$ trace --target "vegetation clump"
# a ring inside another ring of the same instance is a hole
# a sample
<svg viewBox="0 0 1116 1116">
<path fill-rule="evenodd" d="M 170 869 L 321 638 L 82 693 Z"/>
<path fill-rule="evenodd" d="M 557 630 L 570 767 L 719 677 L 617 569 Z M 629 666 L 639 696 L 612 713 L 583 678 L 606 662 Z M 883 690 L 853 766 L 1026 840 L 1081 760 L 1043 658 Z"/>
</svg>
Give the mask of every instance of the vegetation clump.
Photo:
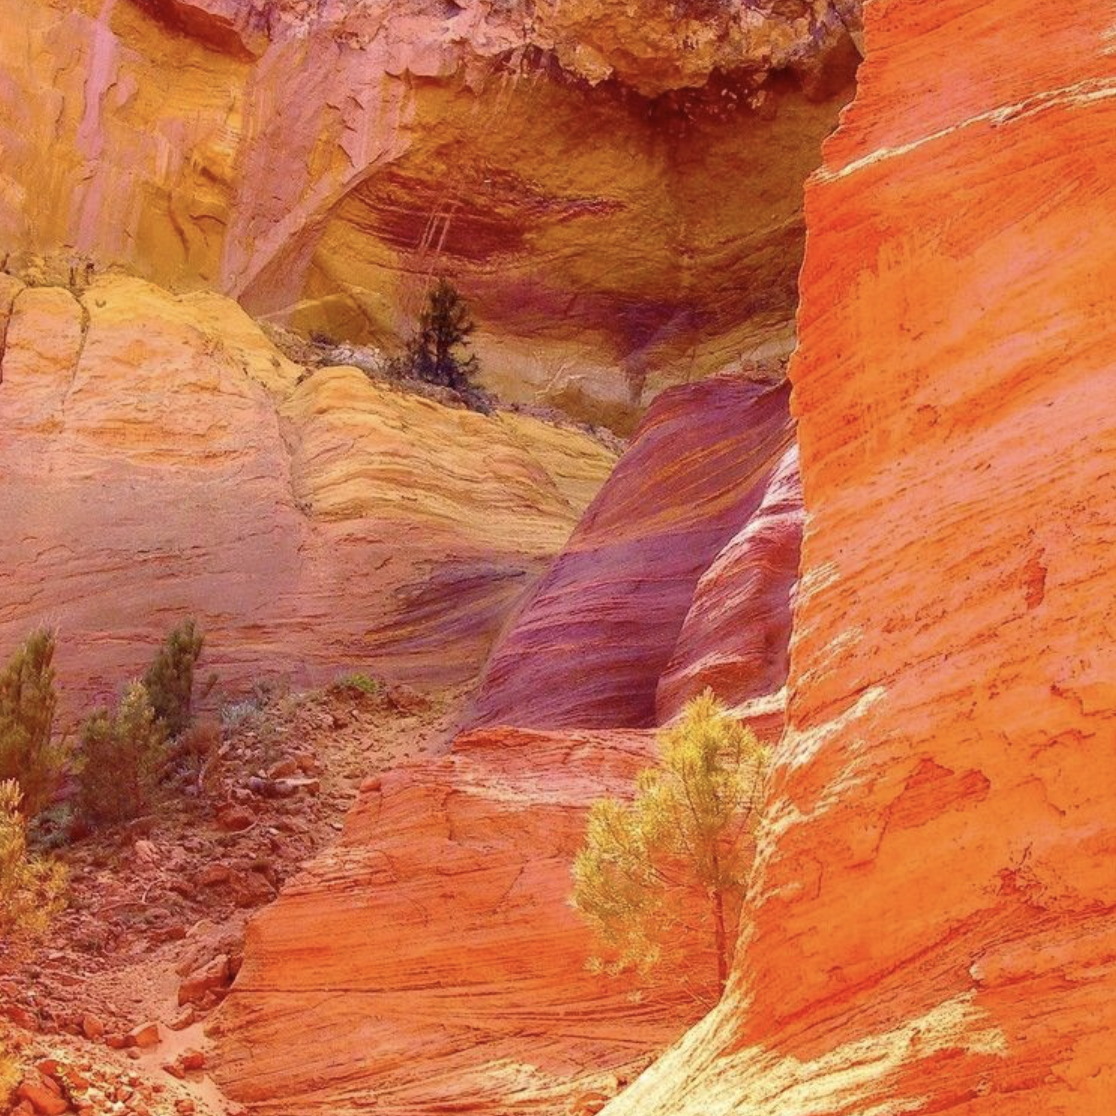
<svg viewBox="0 0 1116 1116">
<path fill-rule="evenodd" d="M 380 681 L 364 673 L 352 672 L 336 678 L 329 688 L 331 692 L 341 694 L 375 696 L 381 692 L 382 686 Z"/>
<path fill-rule="evenodd" d="M 30 854 L 27 844 L 27 819 L 23 812 L 20 787 L 13 779 L 0 780 L 0 941 L 9 944 L 23 942 L 41 934 L 64 903 L 65 873 L 63 868 L 54 861 Z"/>
<path fill-rule="evenodd" d="M 18 786 L 21 797 L 21 810 L 27 818 L 34 818 L 49 805 L 58 787 L 66 764 L 67 750 L 64 741 L 55 740 L 53 731 L 57 700 L 54 665 L 55 638 L 53 633 L 45 629 L 34 632 L 14 654 L 0 673 L 0 780 L 13 780 Z"/>
<path fill-rule="evenodd" d="M 595 965 L 615 973 L 629 968 L 644 973 L 672 960 L 681 966 L 681 952 L 706 942 L 713 953 L 719 990 L 725 987 L 754 847 L 754 835 L 762 804 L 768 755 L 751 730 L 732 717 L 709 689 L 687 705 L 679 722 L 660 735 L 660 762 L 638 775 L 636 796 L 630 804 L 609 797 L 595 802 L 590 811 L 586 840 L 575 861 L 573 904 L 595 932 L 609 959 L 596 959 Z"/>
<path fill-rule="evenodd" d="M 80 736 L 81 765 L 76 806 L 81 819 L 94 826 L 119 824 L 141 815 L 150 804 L 165 751 L 166 736 L 163 722 L 158 718 L 144 683 L 132 682 L 127 688 L 116 712 L 99 709 L 83 723 Z"/>
<path fill-rule="evenodd" d="M 167 736 L 176 738 L 189 726 L 192 715 L 196 665 L 204 647 L 204 636 L 192 617 L 174 628 L 169 634 L 142 680 L 156 718 L 162 725 Z"/>
</svg>

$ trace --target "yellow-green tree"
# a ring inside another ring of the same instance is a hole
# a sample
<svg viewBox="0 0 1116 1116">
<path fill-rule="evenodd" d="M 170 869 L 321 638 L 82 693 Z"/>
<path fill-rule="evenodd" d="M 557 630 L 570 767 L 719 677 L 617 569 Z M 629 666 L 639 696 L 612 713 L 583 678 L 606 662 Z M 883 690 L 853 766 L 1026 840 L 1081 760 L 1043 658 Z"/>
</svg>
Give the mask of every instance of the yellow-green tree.
<svg viewBox="0 0 1116 1116">
<path fill-rule="evenodd" d="M 59 784 L 66 761 L 65 745 L 55 738 L 53 729 L 57 700 L 53 662 L 55 647 L 54 635 L 50 631 L 40 630 L 32 634 L 15 652 L 0 672 L 0 780 L 13 780 L 19 786 L 21 809 L 27 817 L 33 818 L 49 804 Z"/>
<path fill-rule="evenodd" d="M 0 941 L 7 943 L 18 942 L 41 933 L 63 904 L 65 877 L 64 869 L 55 862 L 29 854 L 26 837 L 27 820 L 21 810 L 21 791 L 16 782 L 9 779 L 0 781 Z"/>
<path fill-rule="evenodd" d="M 586 840 L 575 861 L 573 903 L 598 936 L 614 971 L 632 967 L 645 973 L 694 941 L 708 940 L 714 952 L 718 985 L 722 991 L 727 980 L 738 917 L 753 856 L 755 829 L 762 804 L 767 755 L 754 733 L 727 712 L 710 690 L 688 703 L 679 721 L 661 734 L 659 764 L 640 773 L 633 802 L 602 798 L 590 810 Z"/>
</svg>

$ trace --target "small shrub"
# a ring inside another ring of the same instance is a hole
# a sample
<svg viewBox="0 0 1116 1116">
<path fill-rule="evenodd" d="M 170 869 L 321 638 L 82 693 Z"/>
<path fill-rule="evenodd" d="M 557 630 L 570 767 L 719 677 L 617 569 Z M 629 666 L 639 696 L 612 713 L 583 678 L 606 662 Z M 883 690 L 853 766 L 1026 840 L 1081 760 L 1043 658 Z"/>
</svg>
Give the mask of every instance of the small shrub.
<svg viewBox="0 0 1116 1116">
<path fill-rule="evenodd" d="M 0 780 L 0 939 L 6 943 L 19 943 L 40 935 L 64 903 L 65 871 L 55 861 L 28 854 L 26 833 L 27 821 L 21 810 L 21 791 L 14 779 Z"/>
<path fill-rule="evenodd" d="M 476 325 L 462 296 L 450 282 L 443 278 L 428 293 L 426 304 L 420 315 L 417 332 L 407 349 L 405 364 L 411 375 L 426 382 L 443 386 L 462 392 L 468 391 L 479 369 L 479 361 L 475 355 L 464 355 Z"/>
<path fill-rule="evenodd" d="M 634 802 L 601 799 L 591 807 L 586 840 L 575 861 L 573 902 L 611 956 L 610 971 L 632 968 L 646 972 L 687 948 L 694 935 L 711 946 L 720 990 L 726 983 L 738 918 L 753 853 L 752 839 L 761 807 L 767 755 L 751 730 L 732 717 L 709 690 L 688 704 L 679 722 L 662 733 L 660 764 L 639 774 Z"/>
<path fill-rule="evenodd" d="M 31 635 L 15 653 L 0 673 L 0 780 L 14 780 L 19 786 L 22 797 L 22 809 L 28 818 L 33 818 L 48 806 L 59 784 L 67 758 L 65 743 L 54 739 L 53 728 L 57 700 L 53 662 L 56 641 L 52 632 L 41 630 Z"/>
<path fill-rule="evenodd" d="M 352 672 L 339 677 L 330 685 L 329 690 L 334 693 L 340 694 L 377 696 L 382 690 L 382 685 L 380 681 L 371 677 L 364 673 Z"/>
<path fill-rule="evenodd" d="M 4 1036 L 0 1033 L 0 1109 L 8 1111 L 4 1106 L 13 1104 L 15 1091 L 22 1077 L 22 1072 L 14 1056 L 6 1050 Z"/>
<path fill-rule="evenodd" d="M 155 713 L 144 685 L 134 681 L 128 686 L 116 712 L 98 710 L 83 723 L 80 736 L 80 769 L 77 809 L 82 818 L 92 826 L 120 824 L 138 816 L 150 805 L 160 764 L 165 757 L 165 731 Z"/>
<path fill-rule="evenodd" d="M 169 737 L 177 737 L 191 723 L 196 665 L 204 647 L 204 636 L 193 619 L 188 619 L 170 632 L 142 680 L 155 715 Z"/>
</svg>

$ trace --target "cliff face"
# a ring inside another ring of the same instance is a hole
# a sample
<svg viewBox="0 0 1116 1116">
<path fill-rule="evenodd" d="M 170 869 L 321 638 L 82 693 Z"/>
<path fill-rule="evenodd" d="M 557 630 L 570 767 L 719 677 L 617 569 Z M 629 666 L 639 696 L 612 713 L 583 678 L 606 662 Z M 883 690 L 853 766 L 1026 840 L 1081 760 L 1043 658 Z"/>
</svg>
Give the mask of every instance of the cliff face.
<svg viewBox="0 0 1116 1116">
<path fill-rule="evenodd" d="M 125 265 L 167 286 L 220 289 L 256 314 L 390 347 L 409 332 L 432 272 L 453 275 L 481 320 L 477 341 L 489 383 L 509 398 L 547 400 L 626 431 L 660 387 L 709 374 L 751 353 L 789 352 L 802 240 L 801 185 L 850 90 L 857 55 L 855 4 L 810 0 L 756 6 L 737 0 L 612 5 L 578 2 L 253 0 L 2 0 L 0 235 L 16 260 L 25 251 Z"/>
<path fill-rule="evenodd" d="M 1116 276 L 1112 165 L 1116 119 L 1111 10 L 1102 5 L 879 0 L 868 6 L 867 58 L 857 99 L 808 191 L 809 248 L 802 281 L 801 348 L 792 369 L 808 518 L 792 655 L 788 735 L 778 751 L 772 810 L 753 896 L 757 914 L 724 1005 L 606 1112 L 611 1116 L 798 1116 L 801 1112 L 1103 1116 L 1116 1096 L 1112 1033 L 1116 1020 L 1116 814 L 1110 789 L 1116 776 L 1112 544 L 1116 536 L 1116 420 L 1105 404 L 1116 385 L 1109 343 L 1116 317 L 1107 292 Z"/>
<path fill-rule="evenodd" d="M 445 683 L 473 676 L 508 611 L 565 539 L 615 460 L 598 442 L 580 432 L 509 414 L 484 417 L 374 384 L 356 368 L 324 368 L 298 384 L 301 369 L 283 357 L 236 304 L 215 295 L 174 296 L 136 279 L 101 278 L 78 296 L 62 288 L 27 288 L 0 276 L 0 568 L 0 647 L 10 648 L 43 621 L 59 628 L 61 671 L 70 702 L 112 692 L 141 667 L 167 628 L 183 615 L 196 615 L 211 636 L 208 663 L 231 685 L 276 675 L 304 685 L 357 666 L 407 680 Z"/>
</svg>

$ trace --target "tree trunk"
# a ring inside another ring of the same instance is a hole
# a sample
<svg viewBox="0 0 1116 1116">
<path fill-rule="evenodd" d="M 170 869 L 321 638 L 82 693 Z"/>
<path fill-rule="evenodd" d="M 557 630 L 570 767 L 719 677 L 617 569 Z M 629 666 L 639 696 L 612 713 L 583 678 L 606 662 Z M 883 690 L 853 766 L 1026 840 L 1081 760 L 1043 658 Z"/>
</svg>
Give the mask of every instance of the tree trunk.
<svg viewBox="0 0 1116 1116">
<path fill-rule="evenodd" d="M 713 888 L 711 892 L 715 947 L 717 966 L 719 993 L 723 994 L 727 983 L 728 971 L 727 936 L 726 932 L 724 908 L 724 897 L 721 888 Z"/>
</svg>

